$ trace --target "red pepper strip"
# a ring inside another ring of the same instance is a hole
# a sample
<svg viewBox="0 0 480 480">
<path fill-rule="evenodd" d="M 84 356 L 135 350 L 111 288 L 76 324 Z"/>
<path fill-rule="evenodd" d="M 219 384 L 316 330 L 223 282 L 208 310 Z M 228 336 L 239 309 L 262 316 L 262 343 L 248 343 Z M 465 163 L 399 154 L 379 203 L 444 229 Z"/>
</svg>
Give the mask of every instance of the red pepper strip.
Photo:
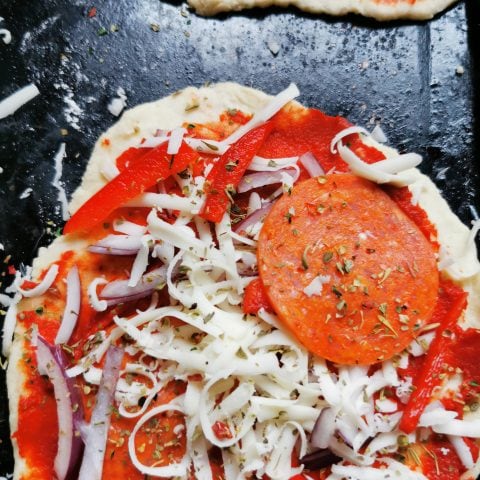
<svg viewBox="0 0 480 480">
<path fill-rule="evenodd" d="M 242 137 L 224 153 L 215 164 L 208 176 L 207 180 L 210 184 L 205 203 L 200 215 L 203 219 L 213 222 L 220 222 L 228 207 L 229 203 L 229 192 L 233 193 L 243 176 L 254 156 L 264 142 L 274 125 L 269 122 L 250 131 Z"/>
<path fill-rule="evenodd" d="M 133 163 L 137 161 L 149 153 L 153 149 L 147 148 L 142 148 L 130 147 L 121 154 L 116 160 L 116 165 L 119 170 L 122 171 L 126 168 L 133 165 Z"/>
<path fill-rule="evenodd" d="M 149 153 L 126 168 L 85 203 L 70 219 L 66 224 L 63 230 L 64 234 L 88 231 L 103 220 L 113 211 L 139 195 L 156 183 L 184 170 L 198 158 L 198 153 L 194 151 L 184 142 L 176 155 L 167 155 L 167 144 L 152 149 Z"/>
<path fill-rule="evenodd" d="M 444 335 L 447 330 L 452 328 L 456 323 L 462 312 L 466 308 L 467 300 L 467 293 L 462 291 L 453 301 L 448 312 L 444 316 L 434 338 L 429 347 L 424 364 L 416 376 L 413 383 L 414 389 L 404 410 L 400 423 L 400 429 L 407 434 L 412 432 L 416 429 L 421 415 L 428 404 L 434 388 L 439 382 L 439 375 L 446 356 L 448 343 L 451 341 L 449 337 Z"/>
<path fill-rule="evenodd" d="M 245 289 L 244 294 L 243 308 L 243 312 L 247 314 L 257 314 L 260 309 L 263 308 L 267 311 L 272 312 L 273 309 L 267 295 L 263 284 L 260 278 L 257 278 L 249 283 Z"/>
</svg>

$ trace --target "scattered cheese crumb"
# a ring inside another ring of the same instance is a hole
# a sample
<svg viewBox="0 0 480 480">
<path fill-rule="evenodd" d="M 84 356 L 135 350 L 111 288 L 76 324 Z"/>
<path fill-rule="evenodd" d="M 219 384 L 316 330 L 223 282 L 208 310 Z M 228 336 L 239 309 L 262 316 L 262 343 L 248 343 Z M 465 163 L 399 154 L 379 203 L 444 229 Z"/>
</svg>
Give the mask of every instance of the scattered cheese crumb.
<svg viewBox="0 0 480 480">
<path fill-rule="evenodd" d="M 4 43 L 6 44 L 10 44 L 12 39 L 12 36 L 10 31 L 4 28 L 3 28 L 1 29 L 0 30 L 0 36 L 1 36 Z M 4 18 L 2 17 L 0 17 L 0 22 L 1 24 L 4 20 Z"/>
<path fill-rule="evenodd" d="M 369 62 L 368 60 L 364 60 L 360 65 L 360 67 L 362 70 L 366 70 L 369 66 Z"/>
<path fill-rule="evenodd" d="M 59 149 L 56 154 L 54 158 L 55 175 L 52 181 L 52 185 L 58 190 L 58 195 L 57 197 L 60 203 L 62 215 L 63 220 L 68 220 L 69 216 L 68 211 L 68 203 L 66 194 L 63 183 L 61 180 L 61 178 L 63 171 L 63 160 L 66 155 L 66 144 L 61 142 Z"/>
<path fill-rule="evenodd" d="M 37 87 L 33 84 L 30 84 L 18 90 L 8 97 L 0 101 L 0 120 L 12 114 L 21 107 L 37 96 L 40 93 Z"/>
<path fill-rule="evenodd" d="M 117 93 L 118 97 L 113 99 L 112 100 L 108 106 L 108 109 L 111 114 L 115 116 L 119 116 L 120 114 L 126 106 L 126 102 L 127 98 L 125 90 L 121 87 L 117 88 Z"/>
<path fill-rule="evenodd" d="M 20 194 L 19 199 L 23 199 L 28 198 L 31 194 L 33 190 L 32 188 L 27 188 Z"/>
<path fill-rule="evenodd" d="M 309 297 L 313 296 L 314 295 L 321 295 L 323 287 L 324 284 L 329 282 L 331 278 L 330 275 L 318 275 L 318 276 L 314 278 L 308 286 L 304 288 L 303 292 Z"/>
</svg>

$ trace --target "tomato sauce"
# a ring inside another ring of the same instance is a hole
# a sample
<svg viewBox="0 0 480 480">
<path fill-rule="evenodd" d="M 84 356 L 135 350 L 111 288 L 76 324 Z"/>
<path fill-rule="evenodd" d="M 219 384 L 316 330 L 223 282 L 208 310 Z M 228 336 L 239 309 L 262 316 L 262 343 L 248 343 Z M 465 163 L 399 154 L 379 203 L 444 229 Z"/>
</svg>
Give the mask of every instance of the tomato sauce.
<svg viewBox="0 0 480 480">
<path fill-rule="evenodd" d="M 407 187 L 398 188 L 390 187 L 386 187 L 386 191 L 391 197 L 410 219 L 414 221 L 420 230 L 438 251 L 439 245 L 437 241 L 437 233 L 436 229 L 430 221 L 425 211 L 418 205 L 412 205 L 412 194 Z"/>
<path fill-rule="evenodd" d="M 18 429 L 12 436 L 18 443 L 20 455 L 30 459 L 30 478 L 49 479 L 54 478 L 53 463 L 56 454 L 58 429 L 56 406 L 50 381 L 37 374 L 35 357 L 26 344 L 21 366 L 28 378 L 20 398 Z M 332 117 L 313 109 L 307 110 L 292 105 L 279 112 L 273 119 L 274 129 L 258 153 L 267 158 L 297 156 L 311 151 L 325 171 L 345 172 L 349 169 L 337 154 L 330 153 L 330 142 L 334 135 L 352 125 L 343 117 Z M 93 278 L 102 275 L 109 279 L 124 277 L 131 267 L 133 257 L 119 257 L 90 254 L 77 255 L 67 251 L 58 262 L 60 269 L 55 283 L 43 297 L 29 301 L 30 308 L 19 315 L 19 322 L 27 329 L 37 323 L 41 335 L 52 344 L 59 327 L 64 306 L 65 290 L 64 280 L 72 265 L 78 264 L 83 286 L 88 285 Z M 136 445 L 140 460 L 148 464 L 164 465 L 172 460 L 180 460 L 185 448 L 185 436 L 173 434 L 173 428 L 184 423 L 180 416 L 159 415 L 156 421 L 146 423 L 137 434 Z M 119 478 L 130 480 L 140 480 L 145 477 L 131 463 L 127 448 L 128 436 L 139 418 L 127 419 L 113 412 L 104 465 L 104 479 Z M 73 352 L 72 363 L 82 356 L 86 338 L 99 330 L 111 328 L 113 316 L 135 306 L 118 307 L 102 313 L 96 312 L 89 305 L 85 287 L 78 323 L 70 342 Z M 467 331 L 463 333 L 457 331 L 458 341 L 450 347 L 451 364 L 463 370 L 468 389 L 462 389 L 463 396 L 478 395 L 479 371 L 474 348 L 480 340 L 478 332 Z M 205 125 L 185 124 L 189 136 L 221 141 L 252 117 L 237 110 L 230 110 L 220 116 L 220 121 Z M 456 480 L 463 468 L 456 454 L 442 455 L 445 439 L 437 439 L 431 448 L 439 460 L 437 465 L 429 455 L 425 461 L 429 480 Z M 438 247 L 435 230 L 422 208 L 411 206 L 411 195 L 408 189 L 387 189 L 390 195 L 432 243 Z M 112 220 L 121 217 L 144 226 L 149 209 L 121 208 L 112 213 L 104 222 L 90 232 L 91 243 L 113 232 Z M 344 138 L 344 143 L 366 162 L 371 163 L 384 159 L 384 154 L 374 148 L 363 144 L 357 134 Z M 160 405 L 183 393 L 185 386 L 182 382 L 174 382 L 159 393 L 152 406 Z M 224 479 L 219 452 L 211 451 L 213 480 Z M 95 388 L 82 392 L 87 419 L 94 404 Z M 410 361 L 409 368 L 400 373 L 404 376 L 414 376 L 423 361 L 421 357 Z M 194 174 L 198 176 L 213 157 L 204 154 L 194 164 Z M 122 169 L 134 155 L 124 157 L 119 165 Z M 312 478 L 324 478 L 324 473 L 311 473 Z M 308 179 L 308 175 L 302 167 L 300 179 Z M 167 181 L 168 191 L 178 187 Z M 165 450 L 159 450 L 156 446 L 169 444 Z M 111 142 L 105 141 L 103 147 L 109 148 Z M 438 304 L 443 303 L 441 290 Z M 82 380 L 78 380 L 81 387 L 85 386 Z M 42 405 L 41 409 L 32 407 Z"/>
<path fill-rule="evenodd" d="M 461 397 L 465 402 L 468 408 L 476 410 L 479 406 L 480 398 L 480 363 L 478 358 L 478 354 L 480 345 L 480 331 L 472 328 L 465 330 L 458 327 L 455 329 L 456 341 L 451 344 L 447 356 L 447 361 L 453 369 L 460 369 L 462 373 L 462 383 L 460 391 Z"/>
<path fill-rule="evenodd" d="M 458 480 L 461 474 L 465 472 L 466 470 L 452 446 L 450 442 L 445 436 L 433 435 L 424 446 L 424 454 L 421 458 L 423 469 L 425 474 L 429 480 Z"/>
</svg>

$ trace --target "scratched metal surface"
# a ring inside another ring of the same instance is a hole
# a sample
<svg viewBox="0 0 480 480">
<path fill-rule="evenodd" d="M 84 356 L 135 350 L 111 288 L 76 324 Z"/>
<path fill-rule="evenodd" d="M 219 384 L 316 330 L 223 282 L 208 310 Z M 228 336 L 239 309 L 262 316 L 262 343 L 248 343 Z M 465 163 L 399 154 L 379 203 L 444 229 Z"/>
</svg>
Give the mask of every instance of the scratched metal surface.
<svg viewBox="0 0 480 480">
<path fill-rule="evenodd" d="M 295 81 L 302 92 L 301 101 L 334 114 L 341 114 L 362 125 L 381 124 L 392 145 L 403 151 L 417 151 L 425 156 L 423 170 L 437 182 L 455 211 L 466 223 L 472 220 L 471 206 L 478 204 L 478 104 L 474 96 L 474 85 L 480 81 L 477 57 L 480 49 L 478 2 L 460 3 L 430 22 L 381 24 L 356 17 L 337 19 L 311 16 L 292 9 L 259 10 L 212 19 L 195 16 L 176 0 L 162 3 L 157 0 L 104 0 L 96 2 L 50 0 L 24 1 L 0 0 L 1 28 L 8 28 L 14 37 L 10 45 L 0 44 L 0 99 L 31 81 L 38 85 L 42 94 L 12 116 L 0 121 L 0 206 L 2 213 L 0 228 L 2 289 L 8 284 L 7 264 L 18 266 L 30 263 L 39 245 L 49 244 L 61 222 L 56 191 L 51 184 L 54 175 L 53 158 L 61 142 L 66 142 L 63 180 L 69 195 L 77 186 L 94 142 L 98 135 L 115 120 L 106 108 L 119 86 L 125 88 L 130 106 L 166 95 L 186 85 L 200 85 L 207 81 L 233 80 L 274 93 Z M 0 476 L 13 470 L 9 441 L 7 405 L 3 370 L 0 374 Z M 87 13 L 92 4 L 99 10 L 95 18 L 88 18 Z M 20 198 L 28 187 L 33 191 L 25 198 Z M 458 66 L 463 67 L 464 74 L 455 73 Z M 61 136 L 61 129 L 69 130 L 67 136 Z"/>
</svg>

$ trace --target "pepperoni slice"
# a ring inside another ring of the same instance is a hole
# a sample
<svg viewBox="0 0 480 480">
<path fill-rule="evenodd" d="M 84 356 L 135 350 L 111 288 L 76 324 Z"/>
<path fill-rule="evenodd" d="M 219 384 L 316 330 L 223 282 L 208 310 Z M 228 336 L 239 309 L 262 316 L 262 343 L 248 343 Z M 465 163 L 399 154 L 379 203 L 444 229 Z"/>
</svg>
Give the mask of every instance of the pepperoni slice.
<svg viewBox="0 0 480 480">
<path fill-rule="evenodd" d="M 285 195 L 277 202 L 268 215 L 261 231 L 258 246 L 258 259 L 261 278 L 272 305 L 281 320 L 305 347 L 313 353 L 337 363 L 369 365 L 389 358 L 404 349 L 416 336 L 419 329 L 430 320 L 438 295 L 439 277 L 433 247 L 418 228 L 400 209 L 383 190 L 373 183 L 350 174 L 336 174 L 307 180 L 295 186 L 291 195 Z"/>
</svg>

